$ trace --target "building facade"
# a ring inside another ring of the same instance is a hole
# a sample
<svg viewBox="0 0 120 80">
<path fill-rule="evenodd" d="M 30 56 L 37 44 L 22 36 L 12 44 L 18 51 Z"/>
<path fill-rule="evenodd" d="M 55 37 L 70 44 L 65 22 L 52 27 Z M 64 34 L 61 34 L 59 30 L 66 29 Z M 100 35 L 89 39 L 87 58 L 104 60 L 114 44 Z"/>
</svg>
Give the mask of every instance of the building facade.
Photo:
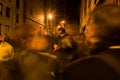
<svg viewBox="0 0 120 80">
<path fill-rule="evenodd" d="M 80 13 L 80 32 L 84 32 L 83 31 L 86 25 L 86 23 L 89 17 L 89 14 L 93 11 L 95 7 L 106 5 L 112 4 L 120 6 L 120 0 L 81 0 L 81 4 Z"/>
<path fill-rule="evenodd" d="M 44 1 L 45 0 L 25 0 L 25 17 L 26 21 L 25 22 L 32 25 L 37 28 L 37 29 L 42 36 L 42 34 L 44 26 L 44 8 L 43 10 L 44 6 L 44 3 L 43 5 Z"/>
<path fill-rule="evenodd" d="M 0 0 L 0 35 L 8 34 L 8 35 L 12 36 L 11 33 L 16 25 L 23 23 L 24 20 L 23 15 L 23 10 L 24 12 L 23 7 L 24 3 L 23 5 L 23 0 Z"/>
<path fill-rule="evenodd" d="M 48 14 L 52 11 L 54 6 L 53 7 L 54 3 L 54 0 L 26 0 L 25 5 L 26 3 L 25 8 L 26 8 L 25 13 L 26 23 L 28 23 L 35 26 L 41 35 L 43 35 L 45 31 L 49 31 L 50 29 L 51 27 L 52 29 L 51 25 L 53 21 L 49 20 L 48 18 Z"/>
<path fill-rule="evenodd" d="M 14 30 L 15 26 L 19 25 L 23 23 L 27 23 L 32 25 L 35 26 L 41 35 L 44 34 L 44 31 L 49 31 L 50 29 L 50 31 L 54 28 L 51 26 L 54 26 L 55 21 L 55 17 L 50 20 L 48 17 L 48 14 L 54 12 L 53 9 L 54 11 L 55 5 L 54 7 L 55 0 L 0 0 L 0 35 L 9 34 L 11 36 L 12 36 L 11 34 Z"/>
</svg>

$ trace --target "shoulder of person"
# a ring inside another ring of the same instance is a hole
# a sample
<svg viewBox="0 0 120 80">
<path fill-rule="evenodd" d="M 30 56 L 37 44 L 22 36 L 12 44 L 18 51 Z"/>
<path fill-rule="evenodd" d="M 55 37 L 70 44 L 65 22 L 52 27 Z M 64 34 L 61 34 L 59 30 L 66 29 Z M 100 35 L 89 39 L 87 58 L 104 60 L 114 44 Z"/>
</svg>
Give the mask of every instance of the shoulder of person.
<svg viewBox="0 0 120 80">
<path fill-rule="evenodd" d="M 63 37 L 68 38 L 72 38 L 72 35 L 68 34 L 67 34 Z"/>
</svg>

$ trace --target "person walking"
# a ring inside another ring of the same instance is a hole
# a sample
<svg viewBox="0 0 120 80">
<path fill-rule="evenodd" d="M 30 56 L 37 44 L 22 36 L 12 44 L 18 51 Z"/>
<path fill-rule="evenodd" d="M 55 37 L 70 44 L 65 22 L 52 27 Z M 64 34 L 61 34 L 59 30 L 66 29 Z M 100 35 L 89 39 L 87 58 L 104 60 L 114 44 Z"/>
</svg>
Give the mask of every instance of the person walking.
<svg viewBox="0 0 120 80">
<path fill-rule="evenodd" d="M 25 24 L 22 24 L 18 26 L 17 25 L 14 31 L 16 32 L 13 32 L 14 36 L 13 35 L 12 39 L 14 43 L 15 49 L 15 56 L 19 63 L 20 68 L 22 73 L 22 79 L 20 80 L 53 80 L 53 77 L 51 75 L 49 60 L 50 57 L 49 56 L 50 52 L 49 54 L 49 43 L 47 39 L 46 38 L 46 37 L 39 35 L 36 27 L 29 24 L 23 23 Z"/>
<path fill-rule="evenodd" d="M 14 65 L 13 61 L 14 57 L 14 50 L 12 45 L 7 42 L 5 37 L 3 36 L 1 37 L 0 50 L 0 79 L 3 80 L 14 80 L 12 79 L 16 80 L 15 79 L 13 76 L 12 72 L 14 72 Z"/>
<path fill-rule="evenodd" d="M 89 46 L 89 50 L 87 51 L 86 52 L 86 57 L 77 60 L 65 66 L 64 72 L 63 75 L 63 80 L 120 80 L 120 36 L 120 6 L 110 5 L 103 5 L 105 6 L 101 6 L 94 9 L 90 16 L 86 25 L 86 28 L 84 33 L 86 38 L 87 45 Z"/>
</svg>

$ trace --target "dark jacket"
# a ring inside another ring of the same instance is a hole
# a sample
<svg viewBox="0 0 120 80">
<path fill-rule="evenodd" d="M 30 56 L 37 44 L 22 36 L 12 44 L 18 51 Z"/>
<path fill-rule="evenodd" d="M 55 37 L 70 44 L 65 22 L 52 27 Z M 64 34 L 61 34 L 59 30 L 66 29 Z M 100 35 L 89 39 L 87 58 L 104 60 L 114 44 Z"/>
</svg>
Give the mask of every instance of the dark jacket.
<svg viewBox="0 0 120 80">
<path fill-rule="evenodd" d="M 111 50 L 107 50 L 98 54 L 97 54 L 93 56 L 86 57 L 81 59 L 79 59 L 69 64 L 64 68 L 63 79 L 64 80 L 120 80 L 120 49 L 113 49 Z"/>
<path fill-rule="evenodd" d="M 22 76 L 23 80 L 52 80 L 53 79 L 50 73 L 51 72 L 50 68 L 51 70 L 50 60 L 52 60 L 48 57 L 40 54 L 39 53 L 38 51 L 33 51 L 25 49 L 20 49 L 18 53 L 16 51 L 17 56 L 16 54 L 16 57 L 19 61 L 19 65 L 20 67 L 22 72 Z"/>
</svg>

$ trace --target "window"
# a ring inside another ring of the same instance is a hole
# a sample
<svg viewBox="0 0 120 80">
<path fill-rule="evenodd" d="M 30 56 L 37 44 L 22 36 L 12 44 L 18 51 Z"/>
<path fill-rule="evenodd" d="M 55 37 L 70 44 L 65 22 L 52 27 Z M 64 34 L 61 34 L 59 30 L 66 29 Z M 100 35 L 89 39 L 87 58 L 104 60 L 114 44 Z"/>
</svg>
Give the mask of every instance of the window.
<svg viewBox="0 0 120 80">
<path fill-rule="evenodd" d="M 97 4 L 97 6 L 101 5 L 107 0 L 99 0 Z"/>
<path fill-rule="evenodd" d="M 30 8 L 30 14 L 33 15 L 33 10 L 34 9 Z"/>
<path fill-rule="evenodd" d="M 7 0 L 10 2 L 11 2 L 11 0 Z"/>
<path fill-rule="evenodd" d="M 91 4 L 91 0 L 89 0 L 88 4 L 88 8 L 89 8 Z"/>
<path fill-rule="evenodd" d="M 8 33 L 9 33 L 10 26 L 8 25 L 6 25 L 5 28 L 5 32 Z"/>
<path fill-rule="evenodd" d="M 16 23 L 19 23 L 19 14 L 16 14 Z"/>
<path fill-rule="evenodd" d="M 6 7 L 6 17 L 10 17 L 10 8 L 8 7 Z"/>
<path fill-rule="evenodd" d="M 97 4 L 97 0 L 94 0 L 94 4 L 96 5 Z"/>
<path fill-rule="evenodd" d="M 0 24 L 0 36 L 2 32 L 2 24 Z"/>
<path fill-rule="evenodd" d="M 84 6 L 84 17 L 86 14 L 86 12 L 87 8 L 86 10 L 87 6 L 86 1 L 84 0 L 85 5 Z"/>
<path fill-rule="evenodd" d="M 120 6 L 120 0 L 118 0 L 117 4 L 118 2 L 118 6 Z"/>
<path fill-rule="evenodd" d="M 1 2 L 0 4 L 0 15 L 2 15 L 2 10 L 3 6 Z"/>
<path fill-rule="evenodd" d="M 20 4 L 19 5 L 20 1 L 18 0 L 16 0 L 16 8 L 18 8 L 19 10 Z"/>
</svg>

